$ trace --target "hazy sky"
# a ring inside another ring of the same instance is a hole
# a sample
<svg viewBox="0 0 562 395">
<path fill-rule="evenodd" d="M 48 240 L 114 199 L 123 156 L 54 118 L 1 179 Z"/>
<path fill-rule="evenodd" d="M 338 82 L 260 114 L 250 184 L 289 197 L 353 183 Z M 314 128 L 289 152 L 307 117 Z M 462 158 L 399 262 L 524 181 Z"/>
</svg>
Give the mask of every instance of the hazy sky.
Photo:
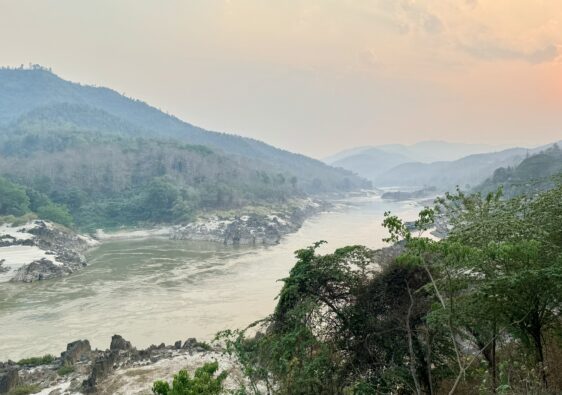
<svg viewBox="0 0 562 395">
<path fill-rule="evenodd" d="M 429 139 L 534 145 L 562 139 L 562 0 L 136 0 L 0 0 L 0 65 L 38 63 L 50 67 L 65 79 L 110 87 L 140 99 L 204 128 L 254 137 L 275 145 L 319 157 L 353 146 L 397 142 L 408 143 Z"/>
</svg>

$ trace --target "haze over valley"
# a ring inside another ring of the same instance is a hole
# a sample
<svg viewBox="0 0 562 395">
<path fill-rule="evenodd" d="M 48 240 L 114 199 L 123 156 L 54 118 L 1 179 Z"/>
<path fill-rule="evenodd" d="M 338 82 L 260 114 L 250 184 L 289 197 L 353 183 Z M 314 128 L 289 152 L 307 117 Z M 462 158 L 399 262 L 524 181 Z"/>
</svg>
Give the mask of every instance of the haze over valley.
<svg viewBox="0 0 562 395">
<path fill-rule="evenodd" d="M 129 395 L 378 395 L 556 395 L 562 393 L 562 10 L 560 1 L 490 0 L 442 0 L 262 2 L 253 0 L 165 1 L 130 0 L 85 2 L 69 0 L 20 1 L 0 0 L 0 34 L 4 37 L 0 59 L 0 395 Z"/>
</svg>

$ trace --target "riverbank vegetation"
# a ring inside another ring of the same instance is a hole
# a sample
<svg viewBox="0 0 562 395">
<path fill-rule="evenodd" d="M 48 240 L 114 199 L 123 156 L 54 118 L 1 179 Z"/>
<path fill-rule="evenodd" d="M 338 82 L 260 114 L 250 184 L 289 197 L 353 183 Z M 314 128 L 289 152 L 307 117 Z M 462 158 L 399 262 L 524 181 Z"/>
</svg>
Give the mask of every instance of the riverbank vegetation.
<svg viewBox="0 0 562 395">
<path fill-rule="evenodd" d="M 383 224 L 389 229 L 389 242 L 396 243 L 401 252 L 381 262 L 380 254 L 361 246 L 350 246 L 326 255 L 317 253 L 322 242 L 296 252 L 297 262 L 284 282 L 275 311 L 268 317 L 243 330 L 222 332 L 218 338 L 239 362 L 246 379 L 240 394 L 557 394 L 562 391 L 562 319 L 560 312 L 562 301 L 562 185 L 559 181 L 555 188 L 532 195 L 504 199 L 500 190 L 487 195 L 456 193 L 437 200 L 435 207 L 422 210 L 414 230 L 389 212 Z M 437 215 L 446 216 L 451 230 L 445 239 L 436 240 L 426 235 Z"/>
<path fill-rule="evenodd" d="M 47 69 L 35 66 L 31 69 L 0 69 L 0 175 L 22 190 L 31 190 L 34 196 L 52 203 L 29 209 L 43 218 L 74 225 L 82 230 L 190 221 L 200 211 L 234 209 L 249 205 L 259 205 L 285 202 L 288 198 L 320 193 L 348 191 L 368 187 L 370 183 L 346 170 L 333 168 L 317 160 L 282 150 L 253 139 L 203 130 L 139 101 L 128 98 L 109 89 L 82 85 L 63 80 Z M 19 196 L 24 205 L 15 211 L 26 212 L 25 197 Z"/>
</svg>

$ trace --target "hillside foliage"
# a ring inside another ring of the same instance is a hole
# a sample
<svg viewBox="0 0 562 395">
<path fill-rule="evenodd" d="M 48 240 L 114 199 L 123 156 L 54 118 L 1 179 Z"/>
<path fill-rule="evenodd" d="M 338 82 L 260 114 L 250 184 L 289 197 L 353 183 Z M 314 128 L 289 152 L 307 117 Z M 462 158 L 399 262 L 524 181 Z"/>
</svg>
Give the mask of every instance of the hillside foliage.
<svg viewBox="0 0 562 395">
<path fill-rule="evenodd" d="M 368 182 L 345 170 L 332 168 L 316 160 L 281 150 L 255 140 L 203 130 L 162 112 L 142 102 L 128 98 L 109 89 L 81 85 L 62 80 L 47 69 L 37 68 L 31 70 L 0 69 L 0 175 L 18 187 L 52 202 L 49 206 L 30 208 L 39 215 L 87 230 L 129 225 L 180 222 L 189 220 L 202 210 L 239 208 L 246 205 L 284 203 L 288 198 L 310 194 L 352 190 L 369 186 Z M 4 209 L 17 215 L 29 211 L 24 207 Z"/>
<path fill-rule="evenodd" d="M 495 170 L 493 175 L 476 188 L 476 190 L 485 193 L 491 192 L 499 187 L 502 187 L 506 196 L 511 197 L 522 194 L 528 194 L 553 187 L 556 181 L 553 177 L 562 172 L 562 151 L 557 143 L 540 152 L 525 158 L 519 165 L 511 167 L 502 167 Z"/>
<path fill-rule="evenodd" d="M 415 228 L 407 227 L 401 219 L 387 212 L 384 223 L 390 234 L 388 241 L 397 243 L 402 252 L 381 261 L 380 254 L 361 246 L 350 246 L 326 255 L 317 254 L 318 244 L 296 252 L 297 262 L 286 279 L 273 314 L 244 331 L 225 331 L 218 336 L 231 354 L 236 355 L 247 380 L 244 393 L 264 394 L 559 394 L 562 390 L 559 372 L 562 368 L 562 226 L 562 183 L 554 188 L 530 197 L 502 198 L 501 191 L 487 195 L 455 193 L 437 200 L 435 207 L 422 210 Z M 437 214 L 445 215 L 453 226 L 449 236 L 441 241 L 426 237 L 426 231 L 432 227 Z"/>
</svg>

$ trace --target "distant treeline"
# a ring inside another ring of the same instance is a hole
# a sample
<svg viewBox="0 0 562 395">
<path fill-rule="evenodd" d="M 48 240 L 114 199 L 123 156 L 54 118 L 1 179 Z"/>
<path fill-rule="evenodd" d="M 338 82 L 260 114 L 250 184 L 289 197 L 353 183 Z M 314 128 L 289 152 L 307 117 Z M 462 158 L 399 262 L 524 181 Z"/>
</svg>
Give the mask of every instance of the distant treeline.
<svg viewBox="0 0 562 395">
<path fill-rule="evenodd" d="M 278 149 L 253 139 L 203 130 L 162 112 L 138 100 L 132 100 L 109 89 L 86 86 L 65 81 L 43 67 L 31 65 L 31 69 L 0 69 L 0 176 L 26 191 L 33 191 L 46 197 L 53 205 L 69 214 L 72 223 L 82 229 L 187 221 L 203 210 L 236 208 L 252 204 L 277 204 L 290 198 L 311 194 L 351 190 L 370 186 L 368 182 L 345 170 L 332 168 L 319 161 Z"/>
</svg>

